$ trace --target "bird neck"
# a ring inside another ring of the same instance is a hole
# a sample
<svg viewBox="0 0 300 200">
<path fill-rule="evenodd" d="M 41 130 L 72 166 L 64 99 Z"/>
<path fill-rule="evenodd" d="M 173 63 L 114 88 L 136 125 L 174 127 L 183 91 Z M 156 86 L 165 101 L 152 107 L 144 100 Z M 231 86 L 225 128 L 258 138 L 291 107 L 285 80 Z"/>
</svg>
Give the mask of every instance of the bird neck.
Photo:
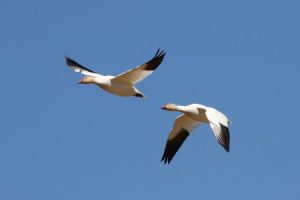
<svg viewBox="0 0 300 200">
<path fill-rule="evenodd" d="M 110 80 L 103 77 L 96 77 L 98 78 L 94 78 L 94 80 L 93 80 L 95 84 L 102 85 L 106 85 L 110 83 Z"/>
<path fill-rule="evenodd" d="M 173 109 L 175 111 L 183 112 L 184 113 L 186 111 L 185 106 L 177 105 L 175 105 Z"/>
</svg>

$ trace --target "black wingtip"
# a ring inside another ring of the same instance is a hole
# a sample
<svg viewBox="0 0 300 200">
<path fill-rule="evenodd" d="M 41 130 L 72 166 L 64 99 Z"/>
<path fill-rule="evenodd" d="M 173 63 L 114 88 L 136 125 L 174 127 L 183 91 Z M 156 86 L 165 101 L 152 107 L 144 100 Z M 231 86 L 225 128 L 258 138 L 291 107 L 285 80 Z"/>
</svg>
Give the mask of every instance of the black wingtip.
<svg viewBox="0 0 300 200">
<path fill-rule="evenodd" d="M 85 67 L 74 60 L 70 58 L 67 56 L 65 56 L 65 60 L 67 65 L 70 67 L 78 67 L 84 70 L 94 73 L 96 73 L 96 72 Z"/>
<path fill-rule="evenodd" d="M 164 57 L 166 53 L 165 50 L 163 50 L 161 51 L 159 47 L 154 57 L 152 58 L 159 57 Z"/>
<path fill-rule="evenodd" d="M 145 62 L 145 66 L 144 70 L 147 70 L 152 71 L 156 69 L 162 62 L 164 58 L 164 57 L 166 54 L 164 50 L 162 52 L 159 48 L 153 58 L 146 63 Z"/>
<path fill-rule="evenodd" d="M 73 61 L 74 63 L 74 60 L 73 60 L 69 57 L 65 55 L 64 54 L 65 61 L 68 62 L 72 62 Z"/>
<path fill-rule="evenodd" d="M 221 146 L 222 145 L 226 152 L 230 152 L 230 133 L 229 128 L 221 124 L 220 123 L 221 129 L 221 134 L 223 137 L 222 136 L 222 141 L 220 141 Z"/>
<path fill-rule="evenodd" d="M 64 57 L 65 59 L 66 64 L 69 66 L 71 66 L 73 60 L 69 58 L 69 57 L 65 55 Z"/>
<path fill-rule="evenodd" d="M 189 133 L 186 129 L 182 128 L 181 129 L 178 133 L 175 138 L 169 139 L 168 140 L 166 144 L 165 148 L 161 161 L 165 162 L 163 163 L 166 164 L 170 164 L 170 163 L 175 155 L 176 153 L 184 142 L 189 135 Z"/>
<path fill-rule="evenodd" d="M 72 59 L 67 56 L 63 56 L 65 57 L 65 60 L 67 65 L 73 67 L 71 66 L 83 67 L 83 66 Z"/>
<path fill-rule="evenodd" d="M 154 57 L 157 56 L 160 51 L 160 49 L 159 47 L 155 55 L 154 56 Z"/>
<path fill-rule="evenodd" d="M 162 162 L 165 164 L 170 164 L 170 163 L 172 159 L 173 158 L 169 158 L 164 154 L 161 159 L 161 163 Z"/>
<path fill-rule="evenodd" d="M 225 150 L 225 151 L 229 153 L 230 151 L 230 150 L 229 146 L 226 146 L 222 145 Z"/>
</svg>

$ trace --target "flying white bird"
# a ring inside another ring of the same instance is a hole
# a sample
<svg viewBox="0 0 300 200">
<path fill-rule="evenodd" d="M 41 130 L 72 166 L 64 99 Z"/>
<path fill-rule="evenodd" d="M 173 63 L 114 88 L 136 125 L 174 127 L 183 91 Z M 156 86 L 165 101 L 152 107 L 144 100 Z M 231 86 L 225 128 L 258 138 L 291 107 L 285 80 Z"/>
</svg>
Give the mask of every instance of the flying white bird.
<svg viewBox="0 0 300 200">
<path fill-rule="evenodd" d="M 213 108 L 198 104 L 192 104 L 185 106 L 177 105 L 170 103 L 160 108 L 168 111 L 178 111 L 184 113 L 177 117 L 173 125 L 173 127 L 168 137 L 163 155 L 161 161 L 169 164 L 176 153 L 185 140 L 190 134 L 194 128 L 198 127 L 202 123 L 209 123 L 218 141 L 224 148 L 229 153 L 230 137 L 228 126 L 230 122 L 226 116 L 217 110 Z"/>
<path fill-rule="evenodd" d="M 106 91 L 116 95 L 126 97 L 130 96 L 141 97 L 145 97 L 134 85 L 141 81 L 153 72 L 162 62 L 165 55 L 165 52 L 158 49 L 155 55 L 152 59 L 145 63 L 123 73 L 116 76 L 107 76 L 101 75 L 83 66 L 70 58 L 65 56 L 66 62 L 69 67 L 75 71 L 85 75 L 78 83 L 83 84 L 90 84 L 92 83 L 97 85 Z"/>
</svg>

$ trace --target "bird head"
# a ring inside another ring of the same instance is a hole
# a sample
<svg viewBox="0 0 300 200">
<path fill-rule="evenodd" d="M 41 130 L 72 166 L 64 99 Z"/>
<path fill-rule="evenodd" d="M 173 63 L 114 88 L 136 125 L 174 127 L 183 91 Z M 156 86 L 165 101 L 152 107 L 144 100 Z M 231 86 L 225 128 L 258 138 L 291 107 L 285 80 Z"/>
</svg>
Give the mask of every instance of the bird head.
<svg viewBox="0 0 300 200">
<path fill-rule="evenodd" d="M 171 103 L 169 103 L 161 107 L 161 109 L 169 111 L 172 111 L 176 109 L 176 105 Z"/>
<path fill-rule="evenodd" d="M 88 76 L 83 77 L 78 83 L 81 84 L 88 84 L 93 83 L 93 78 Z"/>
</svg>

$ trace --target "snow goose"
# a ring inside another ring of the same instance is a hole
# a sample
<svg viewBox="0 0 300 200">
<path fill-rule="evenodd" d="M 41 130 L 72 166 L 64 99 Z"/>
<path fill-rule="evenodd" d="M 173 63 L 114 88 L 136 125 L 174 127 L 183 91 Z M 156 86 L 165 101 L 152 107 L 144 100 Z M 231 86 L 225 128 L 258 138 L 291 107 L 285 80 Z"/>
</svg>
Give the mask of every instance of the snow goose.
<svg viewBox="0 0 300 200">
<path fill-rule="evenodd" d="M 178 111 L 184 113 L 177 117 L 173 125 L 173 127 L 168 137 L 163 155 L 161 161 L 169 164 L 176 153 L 185 140 L 190 134 L 193 129 L 197 127 L 202 123 L 209 123 L 218 141 L 224 148 L 228 153 L 229 151 L 230 136 L 228 126 L 230 122 L 226 116 L 217 110 L 213 108 L 198 104 L 192 104 L 185 106 L 177 105 L 170 103 L 162 107 L 163 110 L 172 111 Z"/>
<path fill-rule="evenodd" d="M 78 83 L 83 84 L 90 84 L 92 83 L 97 85 L 106 91 L 116 95 L 126 97 L 130 96 L 141 97 L 145 97 L 134 85 L 141 81 L 153 72 L 162 62 L 165 55 L 165 52 L 158 49 L 156 53 L 152 59 L 145 63 L 123 73 L 116 76 L 107 76 L 101 75 L 83 66 L 70 58 L 66 56 L 65 57 L 66 62 L 69 67 L 75 71 L 85 75 Z"/>
</svg>

